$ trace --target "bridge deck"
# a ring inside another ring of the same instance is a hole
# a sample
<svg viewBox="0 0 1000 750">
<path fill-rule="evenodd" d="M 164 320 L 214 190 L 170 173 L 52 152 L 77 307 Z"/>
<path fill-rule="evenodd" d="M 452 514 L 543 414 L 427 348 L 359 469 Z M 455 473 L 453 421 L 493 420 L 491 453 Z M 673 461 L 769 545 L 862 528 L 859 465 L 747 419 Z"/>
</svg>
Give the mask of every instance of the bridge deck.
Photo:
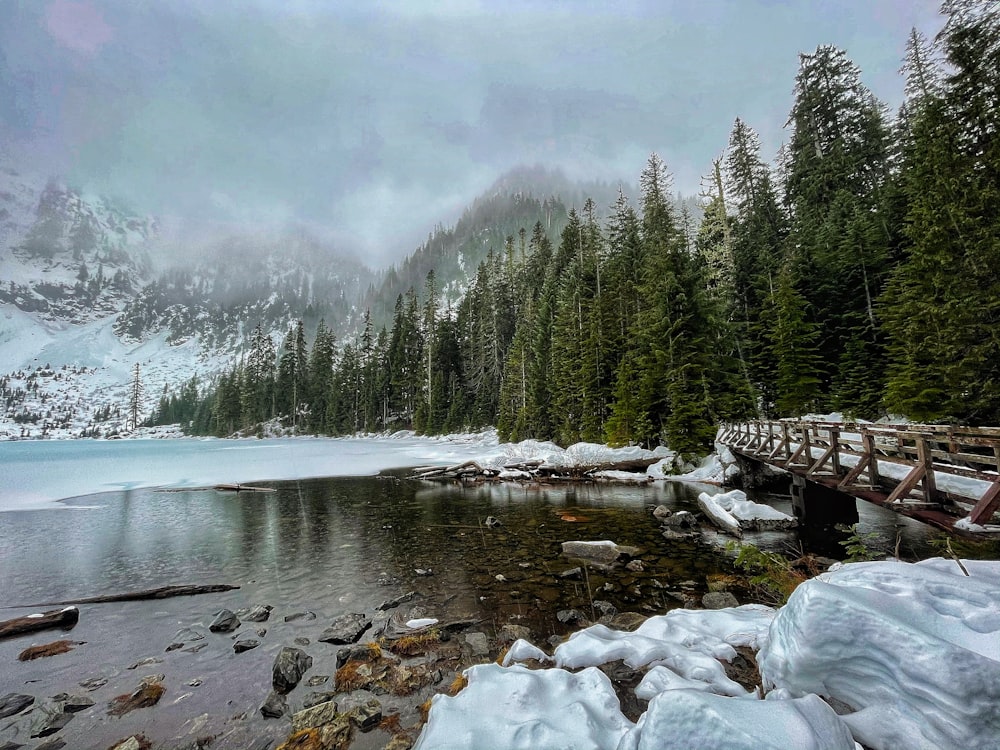
<svg viewBox="0 0 1000 750">
<path fill-rule="evenodd" d="M 782 420 L 746 422 L 724 426 L 720 441 L 736 453 L 783 469 L 833 489 L 891 509 L 943 529 L 966 535 L 974 533 L 966 526 L 970 523 L 982 527 L 991 523 L 1000 506 L 1000 428 L 972 428 L 953 426 L 860 424 Z M 988 532 L 1000 532 L 1000 526 L 990 526 Z M 983 536 L 978 528 L 973 535 Z M 967 521 L 954 526 L 963 517 Z"/>
</svg>

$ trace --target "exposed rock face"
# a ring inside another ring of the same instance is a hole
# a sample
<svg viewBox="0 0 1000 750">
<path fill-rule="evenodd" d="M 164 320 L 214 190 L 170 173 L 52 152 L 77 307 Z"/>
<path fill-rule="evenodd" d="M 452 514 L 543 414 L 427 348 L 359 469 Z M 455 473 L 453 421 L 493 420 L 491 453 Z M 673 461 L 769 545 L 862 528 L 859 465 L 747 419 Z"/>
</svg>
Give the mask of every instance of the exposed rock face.
<svg viewBox="0 0 1000 750">
<path fill-rule="evenodd" d="M 288 647 L 284 647 L 279 653 L 275 660 L 272 671 L 272 683 L 275 690 L 282 694 L 287 694 L 300 682 L 305 672 L 312 667 L 313 658 L 300 649 Z"/>
<path fill-rule="evenodd" d="M 331 624 L 319 637 L 319 641 L 335 644 L 348 644 L 355 643 L 372 624 L 372 619 L 361 613 L 350 613 L 337 618 Z"/>
</svg>

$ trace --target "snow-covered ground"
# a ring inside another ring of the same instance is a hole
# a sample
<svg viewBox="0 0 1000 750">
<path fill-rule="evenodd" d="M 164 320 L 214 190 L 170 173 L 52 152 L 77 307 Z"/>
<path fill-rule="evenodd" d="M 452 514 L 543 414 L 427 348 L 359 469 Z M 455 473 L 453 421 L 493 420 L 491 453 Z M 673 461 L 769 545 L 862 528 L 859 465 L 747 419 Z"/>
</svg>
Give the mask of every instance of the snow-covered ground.
<svg viewBox="0 0 1000 750">
<path fill-rule="evenodd" d="M 12 305 L 0 305 L 0 377 L 7 376 L 7 392 L 24 391 L 24 398 L 9 410 L 0 409 L 0 440 L 23 437 L 74 438 L 93 425 L 95 412 L 106 408 L 118 415 L 98 425 L 103 434 L 124 431 L 129 389 L 136 363 L 140 368 L 140 378 L 144 386 L 143 417 L 152 411 L 167 385 L 172 389 L 195 375 L 203 376 L 217 372 L 223 363 L 217 357 L 209 357 L 194 339 L 179 345 L 166 344 L 166 332 L 140 343 L 125 344 L 113 333 L 114 316 L 82 324 L 46 321 L 21 311 Z M 15 416 L 23 413 L 38 414 L 38 422 L 17 422 Z"/>
<path fill-rule="evenodd" d="M 304 438 L 225 440 L 221 439 L 41 441 L 0 442 L 0 511 L 67 507 L 55 500 L 107 491 L 154 487 L 191 487 L 225 483 L 240 483 L 324 476 L 350 476 L 371 475 L 386 469 L 429 464 L 450 464 L 465 460 L 496 443 L 495 431 L 476 434 L 421 439 L 408 432 L 379 438 L 352 439 Z"/>
<path fill-rule="evenodd" d="M 780 611 L 753 604 L 725 610 L 677 610 L 649 619 L 633 632 L 618 632 L 598 624 L 574 634 L 550 656 L 523 641 L 514 644 L 504 666 L 493 664 L 467 669 L 468 686 L 454 697 L 436 696 L 416 750 L 469 747 L 651 750 L 670 746 L 706 750 L 855 750 L 856 739 L 874 750 L 986 749 L 1000 747 L 1000 562 L 964 562 L 971 577 L 965 577 L 956 562 L 936 559 L 918 563 L 884 562 L 847 564 L 800 585 Z M 594 667 L 617 660 L 646 674 L 634 691 L 649 707 L 634 725 L 622 714 L 610 680 Z M 722 664 L 735 658 L 737 646 L 756 650 L 767 700 L 727 678 Z M 512 662 L 531 659 L 555 665 L 534 670 Z"/>
</svg>

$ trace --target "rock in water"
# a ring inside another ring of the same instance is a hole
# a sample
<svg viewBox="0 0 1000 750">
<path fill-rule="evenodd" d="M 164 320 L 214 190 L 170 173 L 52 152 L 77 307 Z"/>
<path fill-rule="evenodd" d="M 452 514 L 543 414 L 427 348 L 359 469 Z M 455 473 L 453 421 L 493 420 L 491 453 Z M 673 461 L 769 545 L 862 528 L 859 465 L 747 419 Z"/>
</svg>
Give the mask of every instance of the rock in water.
<svg viewBox="0 0 1000 750">
<path fill-rule="evenodd" d="M 260 711 L 264 718 L 280 718 L 288 712 L 288 708 L 287 701 L 284 695 L 272 690 L 260 708 Z"/>
<path fill-rule="evenodd" d="M 238 654 L 256 648 L 260 645 L 260 641 L 256 639 L 246 638 L 235 642 L 233 646 L 234 652 Z"/>
<path fill-rule="evenodd" d="M 33 696 L 22 694 L 10 693 L 0 697 L 0 719 L 9 717 L 22 711 L 33 704 L 35 700 Z"/>
<path fill-rule="evenodd" d="M 305 672 L 312 667 L 313 658 L 300 649 L 288 647 L 284 647 L 279 653 L 275 660 L 272 671 L 272 683 L 275 690 L 284 695 L 290 692 L 300 681 Z"/>
<path fill-rule="evenodd" d="M 215 614 L 215 618 L 208 628 L 212 632 L 231 632 L 237 629 L 241 624 L 239 620 L 233 612 L 227 609 L 224 609 Z"/>
<path fill-rule="evenodd" d="M 568 557 L 588 560 L 601 564 L 610 565 L 623 556 L 631 557 L 638 553 L 638 549 L 634 547 L 620 546 L 609 540 L 601 541 L 568 541 L 562 543 L 562 553 Z"/>
<path fill-rule="evenodd" d="M 249 609 L 243 610 L 239 610 L 238 615 L 245 622 L 264 622 L 268 620 L 273 607 L 270 605 L 255 605 Z"/>
<path fill-rule="evenodd" d="M 348 644 L 355 643 L 372 624 L 372 620 L 362 613 L 350 613 L 337 618 L 319 637 L 319 641 L 335 644 Z"/>
</svg>

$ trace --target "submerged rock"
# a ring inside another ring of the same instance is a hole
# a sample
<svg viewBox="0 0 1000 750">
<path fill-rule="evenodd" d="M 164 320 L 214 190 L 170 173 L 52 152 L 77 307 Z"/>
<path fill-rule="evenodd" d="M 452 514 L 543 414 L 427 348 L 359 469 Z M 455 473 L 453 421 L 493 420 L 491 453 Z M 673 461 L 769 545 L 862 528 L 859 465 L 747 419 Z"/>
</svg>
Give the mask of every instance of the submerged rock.
<svg viewBox="0 0 1000 750">
<path fill-rule="evenodd" d="M 608 540 L 599 541 L 568 541 L 562 543 L 562 554 L 568 557 L 582 559 L 605 565 L 610 565 L 624 556 L 629 557 L 635 556 L 639 551 L 636 547 L 622 546 Z"/>
<path fill-rule="evenodd" d="M 0 697 L 0 719 L 19 713 L 33 704 L 35 700 L 34 696 L 23 694 L 10 693 Z"/>
<path fill-rule="evenodd" d="M 279 693 L 286 694 L 297 686 L 305 672 L 312 667 L 313 658 L 300 649 L 288 647 L 283 647 L 276 658 L 272 670 L 272 684 Z"/>
<path fill-rule="evenodd" d="M 319 641 L 335 644 L 348 644 L 355 643 L 372 624 L 372 619 L 361 613 L 349 613 L 335 619 L 327 629 L 319 637 Z"/>
</svg>

